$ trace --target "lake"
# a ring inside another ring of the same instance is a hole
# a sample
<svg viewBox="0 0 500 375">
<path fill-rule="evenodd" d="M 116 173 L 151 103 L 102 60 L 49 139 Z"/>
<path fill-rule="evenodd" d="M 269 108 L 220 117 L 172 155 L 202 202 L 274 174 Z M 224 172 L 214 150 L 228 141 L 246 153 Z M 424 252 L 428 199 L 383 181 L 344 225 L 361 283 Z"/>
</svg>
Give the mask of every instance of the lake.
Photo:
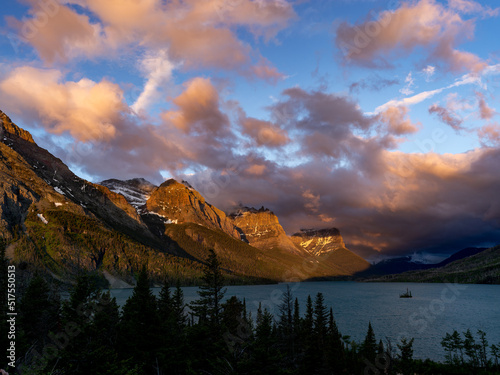
<svg viewBox="0 0 500 375">
<path fill-rule="evenodd" d="M 282 295 L 288 284 L 299 301 L 302 315 L 304 314 L 307 296 L 313 297 L 319 292 L 323 293 L 327 306 L 332 307 L 338 327 L 342 335 L 348 335 L 359 343 L 365 338 L 369 320 L 374 329 L 377 340 L 389 338 L 394 348 L 401 337 L 415 338 L 414 347 L 414 357 L 422 359 L 428 358 L 438 361 L 444 361 L 444 351 L 439 343 L 447 332 L 452 333 L 454 329 L 461 333 L 470 328 L 475 335 L 478 329 L 486 331 L 489 344 L 500 344 L 500 285 L 429 284 L 419 283 L 368 283 L 346 282 L 303 282 L 296 283 L 268 285 L 234 286 L 227 287 L 226 298 L 236 295 L 240 299 L 246 298 L 247 308 L 255 318 L 259 302 L 277 317 Z M 119 305 L 123 305 L 133 289 L 113 289 L 112 293 Z M 197 287 L 183 287 L 185 301 L 188 303 L 198 298 Z M 398 298 L 408 287 L 414 297 L 410 299 Z M 158 295 L 161 288 L 153 288 L 154 293 Z"/>
</svg>

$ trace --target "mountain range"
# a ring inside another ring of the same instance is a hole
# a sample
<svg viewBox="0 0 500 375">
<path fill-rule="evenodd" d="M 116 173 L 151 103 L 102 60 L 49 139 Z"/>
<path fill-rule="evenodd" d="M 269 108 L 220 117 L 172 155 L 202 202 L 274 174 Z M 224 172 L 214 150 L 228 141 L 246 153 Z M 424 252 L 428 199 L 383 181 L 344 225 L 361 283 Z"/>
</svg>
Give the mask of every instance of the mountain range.
<svg viewBox="0 0 500 375">
<path fill-rule="evenodd" d="M 453 255 L 444 261 L 436 265 L 431 265 L 426 269 L 415 270 L 399 273 L 363 279 L 366 281 L 373 281 L 382 282 L 386 281 L 395 282 L 452 282 L 482 284 L 500 284 L 500 246 L 496 246 L 488 249 L 480 248 L 467 248 Z"/>
<path fill-rule="evenodd" d="M 214 249 L 229 281 L 244 282 L 281 281 L 352 275 L 368 268 L 370 264 L 346 248 L 339 230 L 335 228 L 316 230 L 310 229 L 288 236 L 271 210 L 240 207 L 231 213 L 226 213 L 211 204 L 187 182 L 170 179 L 157 186 L 141 178 L 125 180 L 110 179 L 97 184 L 78 177 L 59 159 L 35 143 L 31 134 L 14 124 L 7 115 L 0 111 L 0 235 L 8 242 L 7 255 L 16 263 L 24 267 L 43 271 L 64 282 L 71 281 L 82 269 L 94 272 L 101 281 L 114 287 L 132 284 L 134 273 L 146 263 L 153 280 L 158 283 L 168 280 L 180 280 L 185 284 L 196 283 L 201 274 L 209 249 Z"/>
</svg>

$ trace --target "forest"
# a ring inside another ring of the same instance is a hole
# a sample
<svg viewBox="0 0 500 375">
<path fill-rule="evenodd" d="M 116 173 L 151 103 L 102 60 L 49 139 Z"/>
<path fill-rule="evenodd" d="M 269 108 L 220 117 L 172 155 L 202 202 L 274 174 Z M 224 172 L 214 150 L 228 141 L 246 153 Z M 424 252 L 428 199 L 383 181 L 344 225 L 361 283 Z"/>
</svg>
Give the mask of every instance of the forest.
<svg viewBox="0 0 500 375">
<path fill-rule="evenodd" d="M 175 374 L 386 374 L 500 374 L 500 345 L 489 345 L 485 332 L 478 331 L 476 336 L 469 330 L 461 334 L 455 331 L 446 335 L 441 342 L 445 355 L 443 363 L 413 359 L 413 338 L 403 338 L 398 344 L 378 338 L 369 322 L 363 342 L 357 342 L 339 332 L 332 308 L 325 305 L 323 294 L 309 296 L 305 307 L 300 305 L 289 289 L 284 293 L 277 317 L 260 306 L 255 317 L 246 311 L 246 302 L 234 296 L 225 299 L 225 279 L 215 252 L 210 250 L 196 301 L 186 306 L 180 285 L 163 287 L 158 297 L 153 294 L 147 266 L 143 266 L 136 276 L 137 282 L 132 294 L 121 309 L 109 292 L 102 289 L 94 276 L 88 272 L 80 274 L 68 296 L 63 297 L 51 283 L 40 275 L 32 274 L 17 296 L 16 369 L 7 368 L 6 358 L 1 359 L 0 365 L 11 374 L 49 375 L 64 374 L 101 374 L 106 375 Z M 7 289 L 5 250 L 1 249 L 1 290 Z M 2 319 L 0 336 L 4 347 L 8 347 L 6 319 Z M 6 314 L 6 293 L 2 293 L 2 317 Z"/>
</svg>

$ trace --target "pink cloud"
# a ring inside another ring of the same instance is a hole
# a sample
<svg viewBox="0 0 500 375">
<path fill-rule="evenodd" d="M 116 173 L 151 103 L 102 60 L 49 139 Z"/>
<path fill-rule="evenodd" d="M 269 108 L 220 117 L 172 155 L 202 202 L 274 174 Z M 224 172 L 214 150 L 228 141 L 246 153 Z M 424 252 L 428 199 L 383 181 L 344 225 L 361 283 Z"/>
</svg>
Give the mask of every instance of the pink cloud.
<svg viewBox="0 0 500 375">
<path fill-rule="evenodd" d="M 477 95 L 479 108 L 480 118 L 484 120 L 490 120 L 496 115 L 496 111 L 492 108 L 488 106 L 484 97 L 484 95 L 478 92 Z"/>
<path fill-rule="evenodd" d="M 132 0 L 110 0 L 106 1 L 94 0 L 73 0 L 69 2 L 84 8 L 94 16 L 92 20 L 87 16 L 55 1 L 49 2 L 53 7 L 51 11 L 40 9 L 42 3 L 30 0 L 31 5 L 30 14 L 34 17 L 23 22 L 10 17 L 9 22 L 10 26 L 18 30 L 19 34 L 36 49 L 40 56 L 47 64 L 82 57 L 107 57 L 111 54 L 118 54 L 136 47 L 149 49 L 168 50 L 169 57 L 187 69 L 207 68 L 230 69 L 244 75 L 274 82 L 284 76 L 255 50 L 239 39 L 235 29 L 244 27 L 257 38 L 269 42 L 296 17 L 292 5 L 283 0 L 261 1 L 242 0 L 235 3 L 222 0 L 211 0 L 201 1 L 193 0 L 164 2 L 157 0 L 136 1 Z M 36 25 L 39 13 L 44 17 L 43 25 L 34 27 L 34 31 L 27 32 L 30 25 Z"/>
<path fill-rule="evenodd" d="M 463 121 L 462 119 L 458 117 L 455 113 L 449 109 L 440 106 L 434 103 L 428 110 L 430 114 L 436 114 L 440 120 L 454 129 L 454 130 L 459 131 L 463 129 L 462 125 Z"/>
<path fill-rule="evenodd" d="M 422 47 L 428 51 L 428 62 L 442 62 L 449 70 L 457 72 L 462 71 L 478 72 L 486 67 L 485 63 L 477 56 L 467 52 L 456 50 L 457 45 L 464 39 L 472 37 L 474 32 L 474 20 L 463 20 L 457 11 L 446 8 L 434 0 L 420 0 L 416 2 L 403 2 L 399 8 L 394 11 L 386 11 L 380 14 L 378 20 L 372 20 L 353 25 L 344 22 L 337 28 L 336 43 L 343 56 L 344 61 L 367 66 L 387 67 L 391 66 L 388 60 L 401 55 L 408 55 L 418 47 Z"/>
</svg>

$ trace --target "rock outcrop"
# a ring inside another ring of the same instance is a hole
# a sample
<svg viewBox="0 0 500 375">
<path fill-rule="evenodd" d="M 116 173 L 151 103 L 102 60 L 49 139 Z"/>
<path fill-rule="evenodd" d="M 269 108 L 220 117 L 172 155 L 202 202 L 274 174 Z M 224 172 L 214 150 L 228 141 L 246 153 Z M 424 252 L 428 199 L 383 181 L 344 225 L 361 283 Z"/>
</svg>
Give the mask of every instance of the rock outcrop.
<svg viewBox="0 0 500 375">
<path fill-rule="evenodd" d="M 310 254 L 317 256 L 330 253 L 345 247 L 344 242 L 339 230 L 336 228 L 330 228 L 328 229 L 322 229 L 318 230 L 308 229 L 304 229 L 299 232 L 294 234 L 291 238 L 294 244 L 303 248 Z"/>
<path fill-rule="evenodd" d="M 254 208 L 242 207 L 237 212 L 230 215 L 239 231 L 242 239 L 251 245 L 260 249 L 265 250 L 279 249 L 300 254 L 304 254 L 304 252 L 300 247 L 296 247 L 287 235 L 280 224 L 277 216 L 270 210 L 263 208 L 258 210 Z"/>
<path fill-rule="evenodd" d="M 162 217 L 169 223 L 195 223 L 213 229 L 220 230 L 234 238 L 240 239 L 240 234 L 235 227 L 231 219 L 227 217 L 225 213 L 217 208 L 206 202 L 203 196 L 195 190 L 173 179 L 169 179 L 152 192 L 150 198 L 147 200 L 145 208 L 150 213 L 156 214 Z"/>
</svg>

